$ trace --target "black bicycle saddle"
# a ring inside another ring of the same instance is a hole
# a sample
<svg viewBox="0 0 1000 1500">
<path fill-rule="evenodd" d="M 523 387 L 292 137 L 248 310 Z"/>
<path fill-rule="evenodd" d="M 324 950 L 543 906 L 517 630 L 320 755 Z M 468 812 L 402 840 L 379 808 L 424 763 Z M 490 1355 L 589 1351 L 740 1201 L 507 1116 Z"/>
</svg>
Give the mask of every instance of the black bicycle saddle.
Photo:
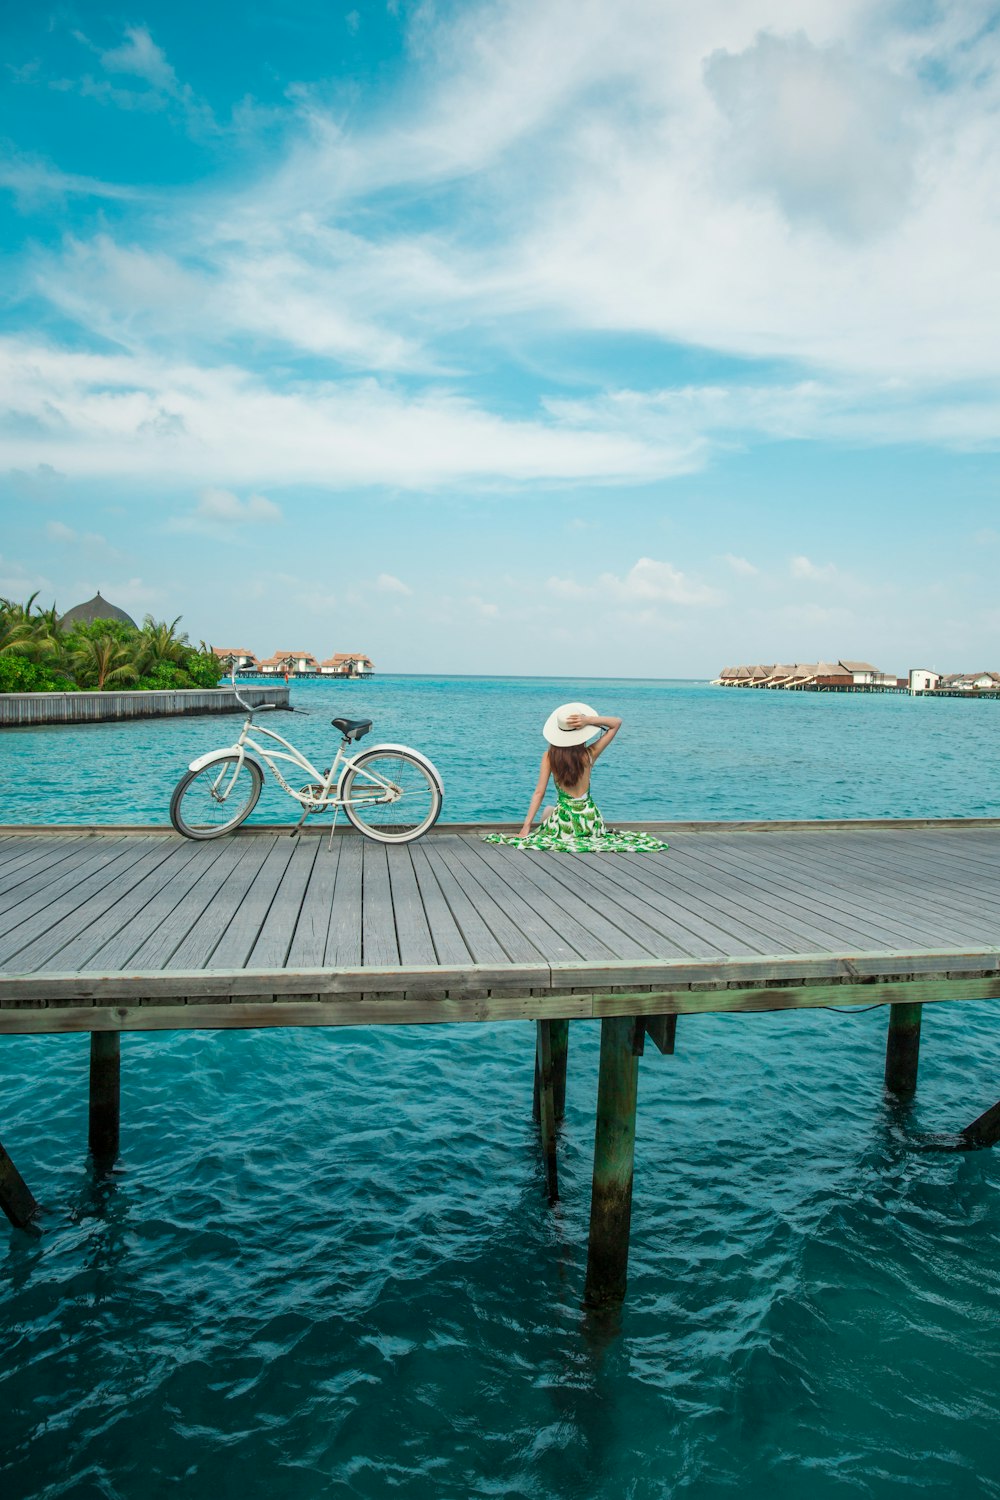
<svg viewBox="0 0 1000 1500">
<path fill-rule="evenodd" d="M 344 718 L 334 718 L 331 722 L 332 726 L 342 732 L 345 739 L 357 741 L 372 728 L 372 720 L 363 720 L 355 721 Z"/>
</svg>

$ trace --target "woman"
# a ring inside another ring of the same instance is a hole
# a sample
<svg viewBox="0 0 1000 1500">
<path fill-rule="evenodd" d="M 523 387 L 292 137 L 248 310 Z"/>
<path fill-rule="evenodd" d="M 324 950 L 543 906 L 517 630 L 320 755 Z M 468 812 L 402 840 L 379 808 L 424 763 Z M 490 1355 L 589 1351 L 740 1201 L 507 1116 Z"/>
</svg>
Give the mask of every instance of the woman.
<svg viewBox="0 0 1000 1500">
<path fill-rule="evenodd" d="M 526 849 L 552 849 L 576 852 L 622 852 L 663 850 L 669 845 L 644 833 L 608 830 L 590 794 L 591 771 L 596 760 L 610 745 L 623 723 L 617 716 L 598 716 L 588 704 L 570 702 L 552 712 L 541 731 L 549 744 L 541 759 L 539 777 L 520 833 L 516 838 L 495 834 L 484 835 L 485 841 Z M 548 810 L 536 832 L 530 830 L 542 802 L 551 775 L 557 791 L 557 806 Z M 603 731 L 591 745 L 596 731 Z"/>
</svg>

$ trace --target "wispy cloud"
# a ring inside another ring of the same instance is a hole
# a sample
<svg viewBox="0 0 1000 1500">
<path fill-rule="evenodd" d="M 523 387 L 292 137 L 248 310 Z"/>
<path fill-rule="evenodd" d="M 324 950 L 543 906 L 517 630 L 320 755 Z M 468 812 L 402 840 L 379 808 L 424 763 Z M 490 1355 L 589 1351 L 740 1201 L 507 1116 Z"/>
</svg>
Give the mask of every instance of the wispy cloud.
<svg viewBox="0 0 1000 1500">
<path fill-rule="evenodd" d="M 553 576 L 548 579 L 547 587 L 550 594 L 559 599 L 574 601 L 597 599 L 623 606 L 633 607 L 645 605 L 714 606 L 723 603 L 723 595 L 716 589 L 696 579 L 692 579 L 669 562 L 643 557 L 638 560 L 627 573 L 621 576 L 607 572 L 592 580 L 582 581 L 568 577 Z"/>
</svg>

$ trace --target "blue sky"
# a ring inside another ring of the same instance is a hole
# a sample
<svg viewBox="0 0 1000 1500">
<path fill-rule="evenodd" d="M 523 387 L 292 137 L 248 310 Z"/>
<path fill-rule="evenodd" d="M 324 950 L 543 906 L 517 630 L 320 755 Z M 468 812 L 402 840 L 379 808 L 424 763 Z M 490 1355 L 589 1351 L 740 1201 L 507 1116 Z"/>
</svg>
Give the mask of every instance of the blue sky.
<svg viewBox="0 0 1000 1500">
<path fill-rule="evenodd" d="M 73 605 L 98 588 L 136 615 L 181 616 L 193 638 L 250 649 L 368 650 L 382 670 L 706 677 L 730 662 L 867 658 L 888 669 L 1000 667 L 1000 129 L 1000 30 L 995 6 L 843 0 L 517 0 L 503 4 L 140 1 L 129 5 L 2 6 L 0 441 L 0 593 Z"/>
</svg>

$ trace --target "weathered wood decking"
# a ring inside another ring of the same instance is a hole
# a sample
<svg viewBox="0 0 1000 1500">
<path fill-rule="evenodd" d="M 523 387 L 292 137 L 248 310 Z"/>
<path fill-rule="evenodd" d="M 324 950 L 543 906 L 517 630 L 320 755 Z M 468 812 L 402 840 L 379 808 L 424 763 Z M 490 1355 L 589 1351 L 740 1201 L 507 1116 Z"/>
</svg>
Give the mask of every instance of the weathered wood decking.
<svg viewBox="0 0 1000 1500">
<path fill-rule="evenodd" d="M 0 1034 L 91 1031 L 89 1145 L 96 1168 L 110 1166 L 119 1151 L 119 1032 L 133 1030 L 536 1019 L 536 1099 L 549 1197 L 558 1196 L 557 1129 L 565 1087 L 569 1019 L 602 1017 L 585 1303 L 616 1304 L 626 1291 L 639 1058 L 648 1035 L 664 1053 L 674 1050 L 674 1018 L 683 1012 L 890 1004 L 885 1084 L 901 1100 L 916 1087 L 922 1002 L 1000 997 L 1000 820 L 909 824 L 658 825 L 672 845 L 668 852 L 633 855 L 528 854 L 482 843 L 477 830 L 444 829 L 411 846 L 385 847 L 350 833 L 333 839 L 257 828 L 217 842 L 191 843 L 157 830 L 0 830 Z M 39 1205 L 0 1145 L 0 1207 L 19 1228 L 33 1228 Z M 1000 1103 L 955 1136 L 951 1149 L 975 1149 L 1000 1140 Z"/>
<path fill-rule="evenodd" d="M 633 855 L 527 854 L 484 844 L 475 832 L 442 830 L 411 846 L 383 847 L 352 833 L 334 839 L 257 830 L 211 843 L 189 843 L 166 831 L 0 830 L 0 1033 L 318 1024 L 326 1025 L 634 1015 L 1000 997 L 1000 820 L 909 824 L 656 825 L 672 843 L 668 853 Z"/>
</svg>

